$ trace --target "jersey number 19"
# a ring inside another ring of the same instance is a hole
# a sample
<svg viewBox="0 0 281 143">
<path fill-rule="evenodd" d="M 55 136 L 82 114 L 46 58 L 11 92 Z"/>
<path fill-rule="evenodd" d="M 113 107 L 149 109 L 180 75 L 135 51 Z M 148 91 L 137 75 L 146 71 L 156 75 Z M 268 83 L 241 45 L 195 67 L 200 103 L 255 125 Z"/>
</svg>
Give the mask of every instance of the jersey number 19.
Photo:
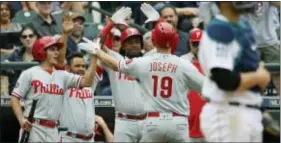
<svg viewBox="0 0 281 143">
<path fill-rule="evenodd" d="M 171 97 L 172 93 L 172 78 L 167 76 L 163 77 L 159 79 L 160 78 L 156 75 L 154 75 L 152 76 L 153 82 L 153 96 L 156 97 L 158 93 L 158 84 L 160 81 L 160 96 L 163 98 L 167 98 Z"/>
</svg>

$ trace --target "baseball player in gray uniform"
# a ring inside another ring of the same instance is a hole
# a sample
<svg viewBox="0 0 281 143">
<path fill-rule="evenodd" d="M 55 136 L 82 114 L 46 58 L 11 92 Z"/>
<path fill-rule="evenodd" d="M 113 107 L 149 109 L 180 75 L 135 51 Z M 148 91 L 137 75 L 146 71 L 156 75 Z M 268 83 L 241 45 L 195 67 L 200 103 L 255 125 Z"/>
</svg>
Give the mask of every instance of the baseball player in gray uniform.
<svg viewBox="0 0 281 143">
<path fill-rule="evenodd" d="M 56 65 L 60 67 L 64 65 L 64 59 L 66 50 L 66 46 L 62 43 L 56 41 L 53 37 L 45 36 L 35 41 L 32 51 L 33 58 L 39 62 L 39 66 L 32 67 L 22 72 L 12 93 L 11 105 L 15 115 L 18 120 L 22 130 L 30 131 L 30 136 L 28 142 L 58 142 L 59 138 L 57 126 L 57 122 L 61 113 L 61 107 L 65 90 L 76 87 L 76 88 L 89 87 L 91 86 L 95 75 L 96 65 L 96 60 L 95 56 L 92 56 L 91 64 L 84 76 L 75 75 L 67 72 L 57 67 L 55 68 Z M 63 28 L 64 33 L 62 38 L 68 37 L 66 36 L 73 28 L 72 16 L 70 14 L 64 17 Z M 26 119 L 29 114 L 31 108 L 31 104 L 34 99 L 38 100 L 34 115 L 34 120 L 30 121 Z M 24 113 L 20 104 L 20 100 L 24 100 Z M 67 40 L 63 39 L 64 43 Z"/>
<path fill-rule="evenodd" d="M 61 142 L 94 142 L 94 137 L 93 133 L 95 122 L 95 116 L 94 95 L 94 91 L 96 87 L 98 82 L 102 79 L 102 69 L 98 67 L 97 68 L 96 74 L 92 88 L 88 87 L 83 89 L 73 88 L 68 89 L 64 96 L 62 113 L 59 120 L 60 126 L 69 128 L 66 132 L 61 131 Z M 72 73 L 83 76 L 86 70 L 86 66 L 85 61 L 83 57 L 83 54 L 79 53 L 72 53 L 67 59 L 67 70 Z"/>
<path fill-rule="evenodd" d="M 112 92 L 114 100 L 114 103 L 116 114 L 114 132 L 114 142 L 137 142 L 140 140 L 141 132 L 140 128 L 146 116 L 144 109 L 143 101 L 140 92 L 136 79 L 118 71 L 119 70 L 112 70 L 111 66 L 104 62 L 103 67 L 108 74 L 110 82 Z M 122 60 L 142 56 L 141 50 L 142 48 L 142 36 L 138 30 L 133 28 L 128 28 L 122 32 L 120 37 L 121 43 L 121 48 L 119 53 L 113 51 L 107 48 L 103 48 L 104 51 L 117 59 Z M 113 23 L 120 23 L 124 25 L 128 25 L 124 22 L 126 17 L 130 15 L 132 9 L 128 8 L 121 8 L 114 14 L 111 19 Z M 80 49 L 87 51 L 86 47 L 92 47 L 88 40 L 88 43 L 82 43 L 78 45 Z M 110 29 L 107 30 L 110 31 Z"/>
<path fill-rule="evenodd" d="M 140 142 L 185 142 L 189 141 L 188 132 L 188 126 L 187 117 L 189 113 L 188 106 L 188 101 L 186 100 L 186 96 L 189 89 L 192 88 L 200 92 L 201 86 L 203 82 L 203 77 L 195 67 L 190 63 L 185 62 L 184 60 L 170 53 L 170 45 L 174 42 L 170 39 L 176 39 L 177 34 L 173 26 L 166 22 L 159 22 L 152 32 L 152 39 L 153 43 L 157 49 L 157 53 L 151 56 L 148 56 L 126 60 L 123 59 L 119 60 L 111 56 L 100 50 L 95 50 L 97 57 L 106 63 L 110 63 L 112 65 L 118 70 L 128 75 L 135 77 L 140 88 L 141 86 L 141 92 L 144 99 L 145 109 L 147 116 L 145 124 L 141 130 L 142 134 Z"/>
</svg>

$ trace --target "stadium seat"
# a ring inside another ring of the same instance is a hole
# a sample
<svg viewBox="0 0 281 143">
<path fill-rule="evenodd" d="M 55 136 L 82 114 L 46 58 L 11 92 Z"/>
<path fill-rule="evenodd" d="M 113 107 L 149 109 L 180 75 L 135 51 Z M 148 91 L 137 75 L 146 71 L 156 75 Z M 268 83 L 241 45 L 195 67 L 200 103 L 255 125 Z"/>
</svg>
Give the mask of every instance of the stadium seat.
<svg viewBox="0 0 281 143">
<path fill-rule="evenodd" d="M 102 28 L 102 24 L 87 23 L 85 23 L 84 26 L 84 36 L 87 37 L 91 37 L 95 38 L 98 34 L 101 28 Z"/>
<path fill-rule="evenodd" d="M 12 20 L 13 22 L 22 24 L 23 25 L 30 23 L 32 20 L 37 14 L 35 12 L 31 11 L 26 12 L 24 11 L 18 11 Z"/>
</svg>

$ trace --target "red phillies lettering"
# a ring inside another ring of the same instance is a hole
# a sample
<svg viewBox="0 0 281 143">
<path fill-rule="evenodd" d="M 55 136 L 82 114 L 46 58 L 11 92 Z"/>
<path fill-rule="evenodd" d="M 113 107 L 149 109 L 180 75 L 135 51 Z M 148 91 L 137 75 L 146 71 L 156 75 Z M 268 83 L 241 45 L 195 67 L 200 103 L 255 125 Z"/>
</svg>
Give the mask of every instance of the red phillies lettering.
<svg viewBox="0 0 281 143">
<path fill-rule="evenodd" d="M 178 66 L 175 64 L 168 63 L 156 62 L 152 62 L 151 64 L 150 62 L 150 67 L 149 71 L 152 72 L 158 71 L 161 72 L 168 72 L 175 73 L 177 69 Z"/>
<path fill-rule="evenodd" d="M 36 94 L 37 93 L 45 93 L 57 95 L 64 95 L 64 91 L 63 88 L 60 88 L 55 84 L 44 85 L 41 81 L 37 80 L 32 80 L 31 85 L 34 89 L 34 93 Z"/>
<path fill-rule="evenodd" d="M 73 97 L 72 96 L 76 98 L 83 99 L 88 99 L 91 98 L 89 99 L 93 98 L 92 92 L 91 91 L 87 89 L 84 89 L 80 90 L 82 89 L 71 88 L 70 91 L 69 97 Z M 74 95 L 76 96 L 73 96 Z"/>
<path fill-rule="evenodd" d="M 120 72 L 119 73 L 118 80 L 122 80 L 135 81 L 136 79 L 132 77 L 126 75 Z"/>
</svg>

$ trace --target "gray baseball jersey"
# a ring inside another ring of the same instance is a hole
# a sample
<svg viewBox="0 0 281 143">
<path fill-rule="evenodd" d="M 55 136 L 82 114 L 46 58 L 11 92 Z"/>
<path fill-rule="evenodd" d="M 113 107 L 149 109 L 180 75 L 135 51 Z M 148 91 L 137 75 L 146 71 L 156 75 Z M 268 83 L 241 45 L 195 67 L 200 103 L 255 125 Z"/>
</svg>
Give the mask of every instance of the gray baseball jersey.
<svg viewBox="0 0 281 143">
<path fill-rule="evenodd" d="M 135 79 L 136 78 L 130 77 L 128 76 L 123 73 L 114 71 L 109 68 L 105 66 L 104 67 L 109 76 L 111 88 L 114 99 L 115 111 L 123 113 L 132 114 L 134 115 L 144 113 L 144 109 L 143 100 L 140 93 L 140 90 Z M 108 54 L 120 60 L 125 60 L 125 58 L 118 53 L 108 49 Z"/>
<path fill-rule="evenodd" d="M 24 71 L 21 74 L 12 93 L 12 95 L 20 98 L 24 100 L 24 116 L 27 117 L 31 109 L 32 100 L 38 99 L 36 109 L 34 115 L 35 118 L 46 119 L 56 121 L 58 120 L 61 113 L 63 98 L 65 91 L 70 88 L 78 88 L 81 80 L 81 76 L 75 75 L 71 73 L 61 70 L 54 70 L 51 74 L 43 69 L 39 66 L 35 66 Z"/>
<path fill-rule="evenodd" d="M 85 88 L 81 89 L 73 88 L 68 89 L 66 93 L 65 94 L 63 102 L 63 109 L 62 113 L 60 117 L 60 126 L 65 127 L 67 127 L 69 132 L 87 135 L 93 133 L 95 123 L 95 118 L 94 93 L 95 89 L 99 81 L 102 80 L 101 73 L 96 73 L 96 75 L 93 86 L 90 88 Z"/>
<path fill-rule="evenodd" d="M 173 112 L 188 116 L 189 113 L 188 106 L 188 101 L 186 100 L 186 96 L 190 88 L 200 92 L 204 77 L 199 72 L 190 62 L 187 62 L 180 58 L 174 55 L 156 53 L 155 55 L 138 58 L 135 58 L 127 61 L 123 60 L 119 60 L 118 65 L 119 70 L 124 73 L 131 76 L 136 77 L 138 83 L 142 90 L 142 93 L 145 99 L 145 110 L 148 112 Z"/>
</svg>

